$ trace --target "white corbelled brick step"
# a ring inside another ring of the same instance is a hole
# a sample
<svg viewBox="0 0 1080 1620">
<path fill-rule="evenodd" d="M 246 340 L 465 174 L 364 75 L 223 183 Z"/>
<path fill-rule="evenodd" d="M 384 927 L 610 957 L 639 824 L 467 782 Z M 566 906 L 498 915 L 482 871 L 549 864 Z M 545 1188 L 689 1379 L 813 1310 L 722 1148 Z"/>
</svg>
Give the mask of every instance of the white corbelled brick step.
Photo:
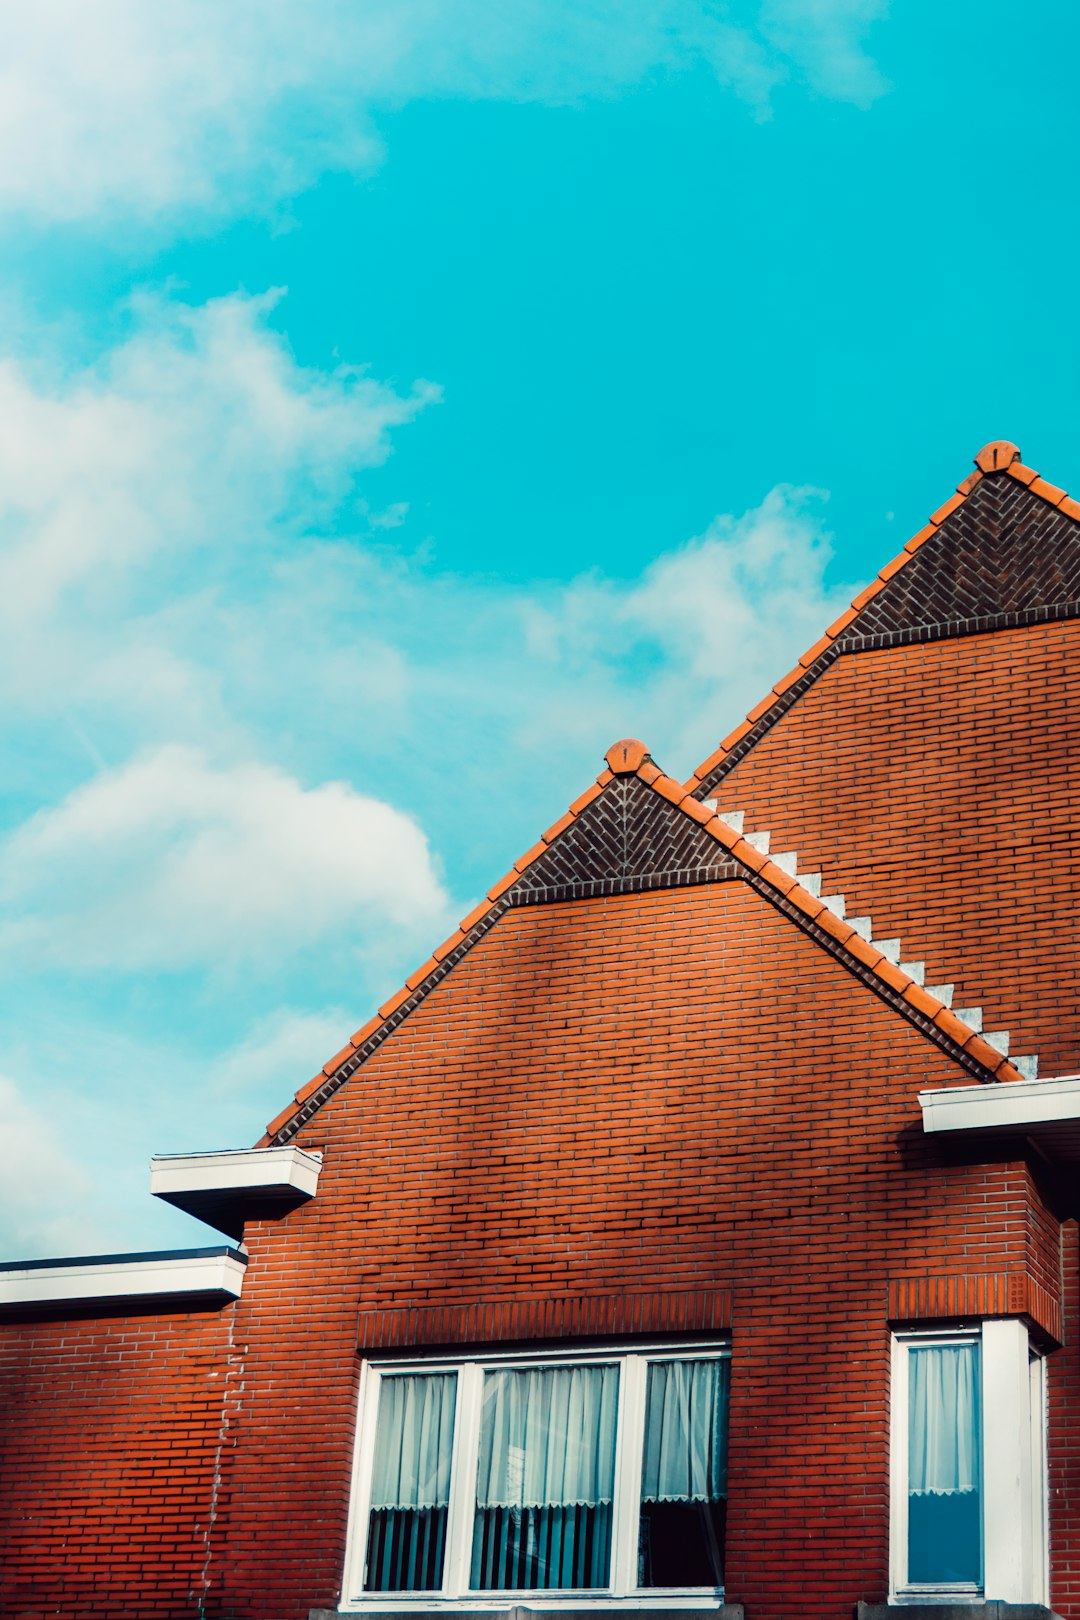
<svg viewBox="0 0 1080 1620">
<path fill-rule="evenodd" d="M 925 985 L 926 966 L 924 961 L 901 962 L 902 944 L 900 937 L 873 939 L 871 917 L 863 916 L 846 919 L 855 932 L 867 942 L 872 942 L 888 961 L 897 965 L 915 983 Z M 843 895 L 821 896 L 822 873 L 818 872 L 799 875 L 797 851 L 786 851 L 769 856 L 775 865 L 789 876 L 798 879 L 800 885 L 840 919 L 846 917 L 846 901 Z M 745 812 L 722 808 L 723 801 L 717 797 L 705 801 L 721 819 L 761 854 L 770 855 L 771 834 L 768 829 L 745 832 Z M 1009 1055 L 1010 1035 L 1007 1031 L 984 1032 L 982 1008 L 977 1007 L 955 1009 L 957 1017 L 1004 1057 Z M 1038 1056 L 1024 1056 L 1013 1059 L 1014 1066 L 1024 1079 L 1036 1079 L 1038 1071 Z M 926 987 L 928 993 L 947 1007 L 952 1007 L 954 986 L 948 983 Z"/>
</svg>

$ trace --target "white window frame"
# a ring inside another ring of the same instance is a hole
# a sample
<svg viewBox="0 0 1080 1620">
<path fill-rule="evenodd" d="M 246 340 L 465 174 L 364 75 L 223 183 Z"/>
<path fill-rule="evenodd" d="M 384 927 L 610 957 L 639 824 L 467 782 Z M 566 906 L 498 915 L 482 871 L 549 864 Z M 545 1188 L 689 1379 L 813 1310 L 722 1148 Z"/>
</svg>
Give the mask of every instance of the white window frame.
<svg viewBox="0 0 1080 1620">
<path fill-rule="evenodd" d="M 637 1586 L 639 1515 L 648 1363 L 659 1360 L 730 1359 L 729 1340 L 675 1344 L 661 1342 L 528 1353 L 495 1351 L 456 1359 L 441 1357 L 376 1358 L 362 1363 L 349 1521 L 341 1602 L 342 1611 L 440 1609 L 501 1610 L 525 1600 L 545 1609 L 607 1608 L 615 1602 L 628 1608 L 720 1608 L 724 1596 L 722 1587 L 641 1588 Z M 612 1522 L 611 1584 L 606 1588 L 474 1591 L 468 1588 L 484 1371 L 504 1367 L 518 1369 L 601 1364 L 620 1366 Z M 402 1594 L 363 1591 L 379 1384 L 384 1373 L 457 1373 L 458 1377 L 443 1590 Z"/>
<path fill-rule="evenodd" d="M 1048 1587 L 1045 1360 L 1031 1345 L 1025 1324 L 1017 1318 L 987 1320 L 968 1329 L 900 1332 L 892 1335 L 891 1426 L 890 1601 L 899 1604 L 953 1603 L 966 1600 L 1046 1604 Z M 983 1582 L 916 1585 L 907 1581 L 907 1550 L 909 1349 L 974 1343 L 980 1345 Z"/>
</svg>

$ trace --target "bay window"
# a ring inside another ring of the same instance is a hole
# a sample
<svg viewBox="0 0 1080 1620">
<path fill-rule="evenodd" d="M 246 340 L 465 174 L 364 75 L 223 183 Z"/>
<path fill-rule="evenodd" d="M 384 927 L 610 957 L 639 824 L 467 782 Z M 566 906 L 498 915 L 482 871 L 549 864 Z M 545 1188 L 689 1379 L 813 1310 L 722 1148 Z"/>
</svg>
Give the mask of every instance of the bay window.
<svg viewBox="0 0 1080 1620">
<path fill-rule="evenodd" d="M 1044 1362 L 1030 1349 L 1026 1327 L 1020 1319 L 1001 1319 L 962 1331 L 909 1333 L 894 1336 L 892 1391 L 892 1593 L 898 1603 L 955 1602 L 966 1599 L 1042 1603 L 1047 1589 Z"/>
<path fill-rule="evenodd" d="M 719 1599 L 723 1582 L 729 1360 L 726 1345 L 517 1355 L 499 1354 L 456 1362 L 384 1361 L 365 1365 L 346 1574 L 346 1604 L 359 1609 L 415 1600 L 418 1595 L 470 1603 L 499 1594 L 543 1593 L 548 1606 L 570 1598 L 682 1592 Z"/>
</svg>

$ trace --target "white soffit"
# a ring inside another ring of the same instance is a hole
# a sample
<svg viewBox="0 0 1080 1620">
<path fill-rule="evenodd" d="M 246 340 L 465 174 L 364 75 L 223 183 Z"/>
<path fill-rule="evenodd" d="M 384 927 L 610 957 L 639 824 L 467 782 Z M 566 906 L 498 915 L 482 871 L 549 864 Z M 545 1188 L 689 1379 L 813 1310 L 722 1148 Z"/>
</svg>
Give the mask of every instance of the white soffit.
<svg viewBox="0 0 1080 1620">
<path fill-rule="evenodd" d="M 919 1093 L 924 1129 L 928 1134 L 968 1132 L 1022 1132 L 1050 1145 L 1072 1146 L 1080 1131 L 1080 1074 L 1027 1081 L 1005 1082 L 929 1090 Z"/>
<path fill-rule="evenodd" d="M 257 1197 L 293 1194 L 302 1199 L 315 1197 L 323 1156 L 292 1145 L 286 1146 L 153 1156 L 150 1161 L 152 1194 L 178 1203 L 184 1194 L 247 1194 Z"/>
<path fill-rule="evenodd" d="M 240 1297 L 247 1257 L 229 1246 L 204 1249 L 8 1263 L 0 1265 L 0 1306 L 26 1306 L 171 1296 L 181 1301 L 192 1298 L 236 1298 Z"/>
</svg>

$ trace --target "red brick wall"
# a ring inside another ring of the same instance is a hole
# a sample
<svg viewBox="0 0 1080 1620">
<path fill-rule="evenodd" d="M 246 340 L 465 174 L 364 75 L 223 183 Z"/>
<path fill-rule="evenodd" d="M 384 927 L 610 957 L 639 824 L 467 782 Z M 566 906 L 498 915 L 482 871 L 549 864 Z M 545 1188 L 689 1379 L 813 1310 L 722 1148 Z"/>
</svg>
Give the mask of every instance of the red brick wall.
<svg viewBox="0 0 1080 1620">
<path fill-rule="evenodd" d="M 917 1091 L 966 1078 L 926 1040 L 742 883 L 511 910 L 298 1138 L 326 1152 L 318 1199 L 283 1222 L 248 1230 L 251 1258 L 237 1327 L 249 1350 L 227 1543 L 227 1613 L 292 1617 L 337 1599 L 343 1557 L 357 1376 L 356 1311 L 377 1306 L 732 1284 L 734 1304 L 728 1591 L 754 1620 L 847 1619 L 858 1597 L 882 1597 L 887 1583 L 887 1284 L 889 1277 L 1024 1270 L 1038 1229 L 1032 1183 L 1021 1162 L 965 1162 L 922 1136 Z"/>
<path fill-rule="evenodd" d="M 346 1529 L 358 1374 L 357 1311 L 404 1305 L 731 1287 L 733 1332 L 728 1590 L 754 1620 L 847 1620 L 858 1597 L 881 1598 L 887 1585 L 888 1280 L 1024 1272 L 1054 1287 L 1058 1224 L 1046 1214 L 1029 1171 L 1006 1143 L 988 1163 L 922 1136 L 917 1091 L 966 1079 L 946 1057 L 742 882 L 511 910 L 304 1130 L 299 1140 L 326 1153 L 318 1197 L 283 1220 L 248 1228 L 250 1259 L 242 1301 L 218 1313 L 44 1324 L 7 1330 L 8 1496 L 14 1555 L 3 1573 L 3 1614 L 174 1620 L 198 1611 L 245 1620 L 297 1620 L 338 1598 Z M 1052 1362 L 1054 1534 L 1060 1612 L 1080 1616 L 1080 1527 L 1072 1510 L 1080 1452 L 1074 1346 Z"/>
<path fill-rule="evenodd" d="M 114 1620 L 195 1616 L 209 1591 L 208 1538 L 213 1515 L 227 1513 L 227 1494 L 215 1480 L 223 1451 L 234 1437 L 226 1431 L 230 1393 L 238 1380 L 238 1359 L 230 1347 L 232 1306 L 210 1313 L 89 1318 L 0 1326 L 0 1613 L 8 1620 L 59 1615 Z"/>
<path fill-rule="evenodd" d="M 796 849 L 802 870 L 823 870 L 823 893 L 844 892 L 849 914 L 870 913 L 877 937 L 901 936 L 905 960 L 926 959 L 928 982 L 956 984 L 955 1006 L 983 1005 L 989 1029 L 1009 1029 L 1014 1053 L 1038 1053 L 1043 1074 L 1080 1071 L 1080 941 L 1075 898 L 1080 886 L 1080 839 L 1074 807 L 1080 735 L 1080 620 L 840 657 L 716 789 L 723 809 L 744 809 L 747 829 L 769 828 L 773 850 Z"/>
</svg>

